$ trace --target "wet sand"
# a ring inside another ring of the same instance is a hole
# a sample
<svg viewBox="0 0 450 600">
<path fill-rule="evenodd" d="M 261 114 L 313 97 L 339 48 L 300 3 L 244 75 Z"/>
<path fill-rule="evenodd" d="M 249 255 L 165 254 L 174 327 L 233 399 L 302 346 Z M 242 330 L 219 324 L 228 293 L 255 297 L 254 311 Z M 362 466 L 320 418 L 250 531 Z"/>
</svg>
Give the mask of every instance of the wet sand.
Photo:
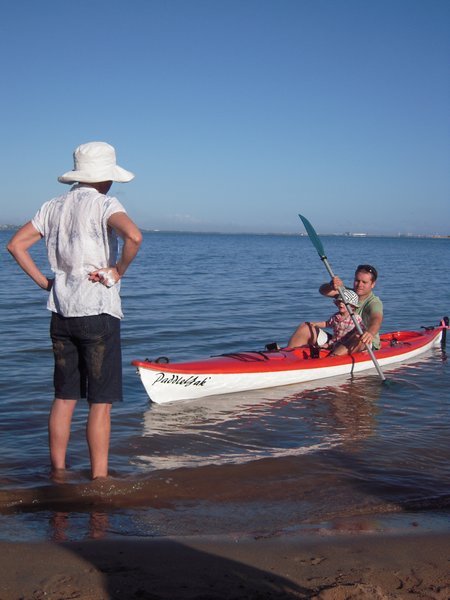
<svg viewBox="0 0 450 600">
<path fill-rule="evenodd" d="M 0 600 L 59 600 L 79 598 L 86 600 L 126 599 L 215 600 L 309 599 L 324 600 L 388 600 L 392 599 L 447 600 L 450 596 L 450 534 L 413 534 L 348 533 L 336 535 L 276 535 L 256 538 L 208 537 L 149 539 L 92 540 L 83 542 L 45 543 L 0 542 Z"/>
</svg>

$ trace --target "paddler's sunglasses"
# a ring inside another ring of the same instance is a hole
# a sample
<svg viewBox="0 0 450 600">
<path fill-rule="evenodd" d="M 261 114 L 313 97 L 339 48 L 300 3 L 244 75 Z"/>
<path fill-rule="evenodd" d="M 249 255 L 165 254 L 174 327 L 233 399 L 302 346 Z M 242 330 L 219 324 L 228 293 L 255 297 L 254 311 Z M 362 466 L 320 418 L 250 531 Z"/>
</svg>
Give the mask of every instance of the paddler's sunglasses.
<svg viewBox="0 0 450 600">
<path fill-rule="evenodd" d="M 378 275 L 377 271 L 373 266 L 366 264 L 362 264 L 357 266 L 356 271 L 357 272 L 361 271 L 369 273 L 373 276 L 373 280 L 375 281 L 377 279 Z"/>
</svg>

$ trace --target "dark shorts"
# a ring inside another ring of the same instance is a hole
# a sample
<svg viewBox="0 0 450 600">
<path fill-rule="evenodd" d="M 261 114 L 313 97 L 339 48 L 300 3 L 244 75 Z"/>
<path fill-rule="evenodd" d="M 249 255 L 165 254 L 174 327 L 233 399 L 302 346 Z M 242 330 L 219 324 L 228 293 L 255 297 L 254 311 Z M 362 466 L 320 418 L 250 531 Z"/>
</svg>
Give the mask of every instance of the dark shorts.
<svg viewBox="0 0 450 600">
<path fill-rule="evenodd" d="M 120 332 L 120 319 L 107 314 L 82 317 L 65 317 L 53 312 L 50 327 L 55 362 L 54 377 L 55 397 L 62 399 L 72 399 L 76 400 L 87 397 L 89 403 L 110 403 L 122 400 L 122 370 Z"/>
</svg>

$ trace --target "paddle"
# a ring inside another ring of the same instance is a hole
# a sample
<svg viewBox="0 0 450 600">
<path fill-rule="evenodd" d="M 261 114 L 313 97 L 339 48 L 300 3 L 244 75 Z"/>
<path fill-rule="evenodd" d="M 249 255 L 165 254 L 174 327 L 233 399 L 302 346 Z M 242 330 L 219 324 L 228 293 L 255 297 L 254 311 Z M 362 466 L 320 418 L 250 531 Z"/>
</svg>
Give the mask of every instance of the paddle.
<svg viewBox="0 0 450 600">
<path fill-rule="evenodd" d="M 312 225 L 305 217 L 299 214 L 299 216 L 303 223 L 310 239 L 317 251 L 328 272 L 333 279 L 335 276 L 327 259 L 323 245 Z M 339 286 L 338 291 L 340 297 L 344 303 L 349 314 L 359 334 L 362 336 L 363 332 L 360 325 L 356 319 L 352 310 L 346 301 L 343 292 L 343 288 Z M 382 381 L 385 381 L 386 379 L 380 367 L 371 347 L 369 345 L 365 344 L 367 350 Z"/>
</svg>

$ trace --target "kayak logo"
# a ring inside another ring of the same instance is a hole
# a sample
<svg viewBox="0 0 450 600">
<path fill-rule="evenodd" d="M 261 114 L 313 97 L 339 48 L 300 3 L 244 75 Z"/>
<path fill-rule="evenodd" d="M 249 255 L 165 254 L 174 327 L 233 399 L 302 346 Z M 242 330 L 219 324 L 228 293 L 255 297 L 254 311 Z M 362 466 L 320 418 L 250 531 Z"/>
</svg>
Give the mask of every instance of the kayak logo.
<svg viewBox="0 0 450 600">
<path fill-rule="evenodd" d="M 195 375 L 187 377 L 175 374 L 168 376 L 165 373 L 161 372 L 158 373 L 156 378 L 152 385 L 159 383 L 164 384 L 180 385 L 184 387 L 196 386 L 203 387 L 211 377 L 206 377 L 202 379 Z"/>
</svg>

